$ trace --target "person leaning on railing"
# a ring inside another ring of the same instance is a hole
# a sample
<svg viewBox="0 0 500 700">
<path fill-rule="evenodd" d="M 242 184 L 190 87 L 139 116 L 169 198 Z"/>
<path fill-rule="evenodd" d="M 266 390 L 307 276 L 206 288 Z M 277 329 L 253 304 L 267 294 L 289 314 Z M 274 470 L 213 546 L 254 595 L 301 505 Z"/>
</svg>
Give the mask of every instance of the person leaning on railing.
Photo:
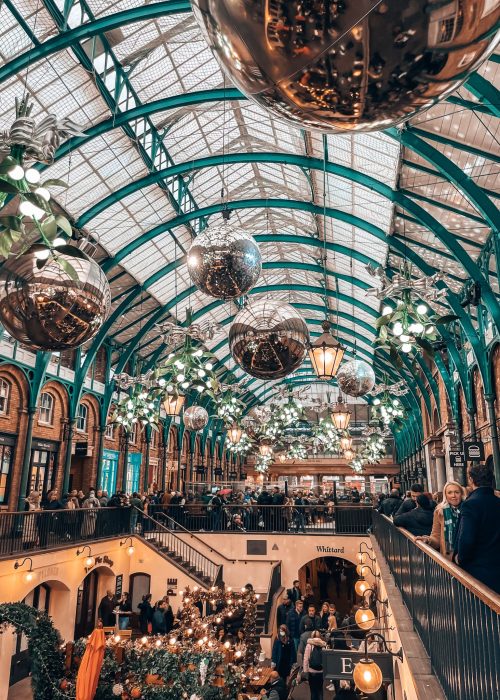
<svg viewBox="0 0 500 700">
<path fill-rule="evenodd" d="M 451 560 L 453 553 L 453 548 L 456 536 L 461 504 L 465 498 L 465 490 L 458 482 L 452 481 L 448 481 L 445 485 L 443 491 L 443 499 L 434 511 L 432 530 L 430 535 L 421 535 L 417 537 L 417 541 L 422 541 L 428 544 L 445 556 Z"/>
<path fill-rule="evenodd" d="M 453 561 L 474 577 L 500 594 L 500 499 L 495 494 L 493 487 L 494 476 L 492 471 L 485 465 L 478 464 L 468 468 L 468 483 L 472 491 L 462 505 L 457 530 L 457 535 L 454 550 Z"/>
<path fill-rule="evenodd" d="M 433 509 L 428 497 L 422 493 L 416 498 L 416 507 L 407 512 L 395 516 L 393 521 L 395 526 L 404 528 L 412 534 L 416 536 L 429 536 L 431 532 L 433 520 Z"/>
</svg>

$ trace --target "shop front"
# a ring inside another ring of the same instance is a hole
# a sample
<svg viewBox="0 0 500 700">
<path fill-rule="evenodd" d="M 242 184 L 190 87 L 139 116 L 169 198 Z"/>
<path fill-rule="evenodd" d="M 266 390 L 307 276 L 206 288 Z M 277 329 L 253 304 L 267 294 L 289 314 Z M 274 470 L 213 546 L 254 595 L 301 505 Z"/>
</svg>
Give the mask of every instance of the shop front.
<svg viewBox="0 0 500 700">
<path fill-rule="evenodd" d="M 56 482 L 57 470 L 57 460 L 59 449 L 59 443 L 54 441 L 33 439 L 32 444 L 30 467 L 30 476 L 26 496 L 33 491 L 37 491 L 44 494 L 54 488 Z"/>
<path fill-rule="evenodd" d="M 99 488 L 106 491 L 110 496 L 116 491 L 117 479 L 119 456 L 119 452 L 115 450 L 104 449 L 103 451 L 101 471 L 101 480 L 100 478 Z"/>
<path fill-rule="evenodd" d="M 10 482 L 12 472 L 15 446 L 17 436 L 6 434 L 0 434 L 0 505 L 4 505 L 8 503 Z"/>
<path fill-rule="evenodd" d="M 131 494 L 134 492 L 138 492 L 140 488 L 140 475 L 142 460 L 142 453 L 134 453 L 130 452 L 128 455 L 127 469 L 126 473 L 125 488 L 126 493 Z"/>
</svg>

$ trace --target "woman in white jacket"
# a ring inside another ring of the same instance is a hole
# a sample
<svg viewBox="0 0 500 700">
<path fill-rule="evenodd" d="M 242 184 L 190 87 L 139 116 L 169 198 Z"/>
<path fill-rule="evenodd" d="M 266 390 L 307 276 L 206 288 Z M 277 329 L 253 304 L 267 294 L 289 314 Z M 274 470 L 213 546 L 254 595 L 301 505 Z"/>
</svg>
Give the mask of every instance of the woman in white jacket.
<svg viewBox="0 0 500 700">
<path fill-rule="evenodd" d="M 310 700 L 323 700 L 323 678 L 322 655 L 322 650 L 326 647 L 326 643 L 322 639 L 319 631 L 315 630 L 307 641 L 303 661 L 303 671 L 308 674 L 308 678 L 310 691 Z"/>
</svg>

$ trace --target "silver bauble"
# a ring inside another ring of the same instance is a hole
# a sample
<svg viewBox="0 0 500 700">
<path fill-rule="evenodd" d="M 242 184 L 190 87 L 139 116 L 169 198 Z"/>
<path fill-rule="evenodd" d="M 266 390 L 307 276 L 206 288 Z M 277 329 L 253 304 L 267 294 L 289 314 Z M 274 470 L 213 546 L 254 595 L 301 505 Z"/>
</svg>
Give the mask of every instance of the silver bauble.
<svg viewBox="0 0 500 700">
<path fill-rule="evenodd" d="M 69 245 L 58 247 L 54 254 L 60 262 L 52 258 L 42 259 L 47 250 L 45 246 L 36 244 L 19 256 L 7 259 L 0 270 L 0 321 L 11 336 L 32 350 L 55 351 L 76 348 L 94 337 L 109 313 L 111 300 L 109 284 L 100 266 L 79 249 Z M 79 279 L 75 281 L 64 267 L 65 263 L 71 265 Z"/>
<path fill-rule="evenodd" d="M 202 430 L 208 423 L 209 417 L 207 411 L 201 406 L 195 405 L 185 409 L 183 419 L 185 428 L 194 431 Z"/>
<path fill-rule="evenodd" d="M 187 267 L 192 281 L 201 291 L 216 298 L 227 299 L 239 297 L 249 292 L 255 285 L 261 273 L 261 256 L 259 248 L 252 236 L 243 231 L 232 228 L 227 222 L 221 226 L 208 228 L 195 238 L 187 254 Z"/>
<path fill-rule="evenodd" d="M 192 0 L 194 13 L 209 45 L 222 67 L 241 91 L 280 118 L 290 120 L 302 127 L 334 132 L 382 130 L 407 119 L 450 95 L 496 46 L 495 26 L 500 17 L 500 3 L 485 4 L 484 0 L 451 0 L 445 3 L 428 0 L 400 0 L 396 2 L 367 0 L 272 0 Z"/>
<path fill-rule="evenodd" d="M 353 359 L 341 365 L 339 369 L 336 377 L 338 385 L 342 393 L 355 397 L 362 396 L 369 392 L 375 384 L 375 374 L 372 368 L 367 362 L 357 359 Z"/>
<path fill-rule="evenodd" d="M 247 373 L 256 378 L 272 380 L 282 378 L 288 375 L 300 366 L 306 354 L 309 341 L 309 332 L 305 322 L 298 312 L 289 304 L 264 298 L 253 301 L 237 314 L 230 328 L 229 343 L 231 354 L 239 366 Z"/>
</svg>

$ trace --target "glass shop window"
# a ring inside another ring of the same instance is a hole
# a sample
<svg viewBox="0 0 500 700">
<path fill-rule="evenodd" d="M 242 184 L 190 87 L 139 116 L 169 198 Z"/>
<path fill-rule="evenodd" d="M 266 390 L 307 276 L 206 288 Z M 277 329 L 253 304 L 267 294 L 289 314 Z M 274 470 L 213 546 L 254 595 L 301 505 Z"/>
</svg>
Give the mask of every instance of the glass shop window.
<svg viewBox="0 0 500 700">
<path fill-rule="evenodd" d="M 79 404 L 78 411 L 76 423 L 76 430 L 80 432 L 87 433 L 88 411 L 88 407 L 84 404 Z"/>
<path fill-rule="evenodd" d="M 8 412 L 8 405 L 10 393 L 10 385 L 5 379 L 0 379 L 0 414 L 5 416 Z"/>
<path fill-rule="evenodd" d="M 54 409 L 54 399 L 52 395 L 47 392 L 43 392 L 40 397 L 39 414 L 39 422 L 48 425 L 53 425 Z"/>
</svg>

